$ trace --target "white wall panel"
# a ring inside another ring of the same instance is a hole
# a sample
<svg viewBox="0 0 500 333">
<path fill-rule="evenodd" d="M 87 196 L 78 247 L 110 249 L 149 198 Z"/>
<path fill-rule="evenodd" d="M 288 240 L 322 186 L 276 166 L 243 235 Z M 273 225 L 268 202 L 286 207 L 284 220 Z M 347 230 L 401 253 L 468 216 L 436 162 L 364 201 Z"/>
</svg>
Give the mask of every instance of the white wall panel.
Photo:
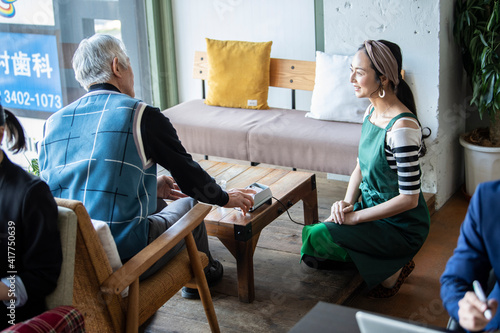
<svg viewBox="0 0 500 333">
<path fill-rule="evenodd" d="M 181 102 L 201 97 L 201 82 L 192 78 L 192 70 L 195 50 L 206 50 L 205 37 L 223 40 L 240 40 L 256 42 L 273 41 L 271 57 L 315 61 L 315 40 L 314 1 L 294 0 L 174 0 L 173 2 L 177 65 L 179 88 L 179 97 Z M 291 107 L 291 94 L 288 89 L 270 88 L 268 101 L 270 106 L 287 108 Z M 311 93 L 297 91 L 297 109 L 306 110 L 310 108 Z"/>
</svg>

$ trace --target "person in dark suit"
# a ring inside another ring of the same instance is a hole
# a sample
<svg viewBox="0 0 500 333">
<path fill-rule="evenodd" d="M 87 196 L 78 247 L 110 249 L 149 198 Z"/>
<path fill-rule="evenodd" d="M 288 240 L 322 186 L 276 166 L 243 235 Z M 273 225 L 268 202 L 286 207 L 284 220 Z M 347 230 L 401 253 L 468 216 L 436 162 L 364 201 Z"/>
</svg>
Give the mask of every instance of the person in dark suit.
<svg viewBox="0 0 500 333">
<path fill-rule="evenodd" d="M 499 206 L 500 190 L 500 180 L 479 184 L 472 198 L 464 221 L 462 225 L 458 243 L 453 255 L 449 260 L 441 279 L 441 296 L 444 305 L 452 318 L 456 320 L 465 330 L 474 331 L 500 329 L 500 316 L 497 310 L 500 297 L 500 245 L 500 210 Z M 494 286 L 490 293 L 486 295 L 487 301 L 481 301 L 473 290 L 473 281 L 478 280 L 485 290 L 490 274 L 494 274 Z M 489 310 L 491 317 L 485 312 Z"/>
</svg>

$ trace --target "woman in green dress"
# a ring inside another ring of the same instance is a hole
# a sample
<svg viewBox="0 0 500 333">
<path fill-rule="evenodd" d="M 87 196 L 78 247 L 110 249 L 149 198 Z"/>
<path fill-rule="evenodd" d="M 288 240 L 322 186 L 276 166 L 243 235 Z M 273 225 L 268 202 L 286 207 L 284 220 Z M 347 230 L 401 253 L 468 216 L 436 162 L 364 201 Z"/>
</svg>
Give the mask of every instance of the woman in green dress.
<svg viewBox="0 0 500 333">
<path fill-rule="evenodd" d="M 302 258 L 307 265 L 317 268 L 329 268 L 342 266 L 342 262 L 353 262 L 371 290 L 367 296 L 379 298 L 394 296 L 415 265 L 412 259 L 424 242 L 429 232 L 430 216 L 420 188 L 420 172 L 419 159 L 425 151 L 421 127 L 417 119 L 415 104 L 411 90 L 401 76 L 402 58 L 400 47 L 392 42 L 367 40 L 353 57 L 351 68 L 351 80 L 357 98 L 369 98 L 371 103 L 366 112 L 362 128 L 357 164 L 350 178 L 344 200 L 337 201 L 332 205 L 331 214 L 325 222 L 304 227 L 302 234 Z"/>
</svg>

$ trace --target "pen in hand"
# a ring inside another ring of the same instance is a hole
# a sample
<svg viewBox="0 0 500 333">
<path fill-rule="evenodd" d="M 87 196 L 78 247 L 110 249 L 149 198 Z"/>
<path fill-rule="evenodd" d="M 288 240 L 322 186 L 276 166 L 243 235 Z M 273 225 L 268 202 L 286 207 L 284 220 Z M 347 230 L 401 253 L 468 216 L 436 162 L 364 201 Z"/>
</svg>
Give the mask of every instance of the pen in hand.
<svg viewBox="0 0 500 333">
<path fill-rule="evenodd" d="M 473 283 L 473 288 L 476 295 L 481 302 L 487 303 L 487 300 L 483 290 L 480 283 L 476 280 L 474 280 Z M 487 320 L 491 320 L 492 318 L 492 314 L 490 309 L 489 308 L 484 311 L 484 315 Z"/>
</svg>

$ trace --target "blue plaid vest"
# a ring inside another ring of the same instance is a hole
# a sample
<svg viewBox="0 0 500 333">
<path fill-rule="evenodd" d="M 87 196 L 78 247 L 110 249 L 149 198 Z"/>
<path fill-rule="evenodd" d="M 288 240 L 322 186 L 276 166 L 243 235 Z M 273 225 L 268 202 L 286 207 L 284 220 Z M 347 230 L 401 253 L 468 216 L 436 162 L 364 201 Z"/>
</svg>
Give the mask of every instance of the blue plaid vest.
<svg viewBox="0 0 500 333">
<path fill-rule="evenodd" d="M 51 116 L 45 124 L 44 135 L 39 147 L 39 161 L 42 179 L 46 181 L 55 197 L 79 200 L 84 204 L 92 219 L 106 222 L 110 227 L 122 260 L 129 259 L 147 245 L 149 228 L 147 217 L 156 210 L 156 164 L 146 160 L 140 128 L 140 123 L 146 104 L 127 95 L 107 90 L 97 90 L 89 93 Z"/>
</svg>

